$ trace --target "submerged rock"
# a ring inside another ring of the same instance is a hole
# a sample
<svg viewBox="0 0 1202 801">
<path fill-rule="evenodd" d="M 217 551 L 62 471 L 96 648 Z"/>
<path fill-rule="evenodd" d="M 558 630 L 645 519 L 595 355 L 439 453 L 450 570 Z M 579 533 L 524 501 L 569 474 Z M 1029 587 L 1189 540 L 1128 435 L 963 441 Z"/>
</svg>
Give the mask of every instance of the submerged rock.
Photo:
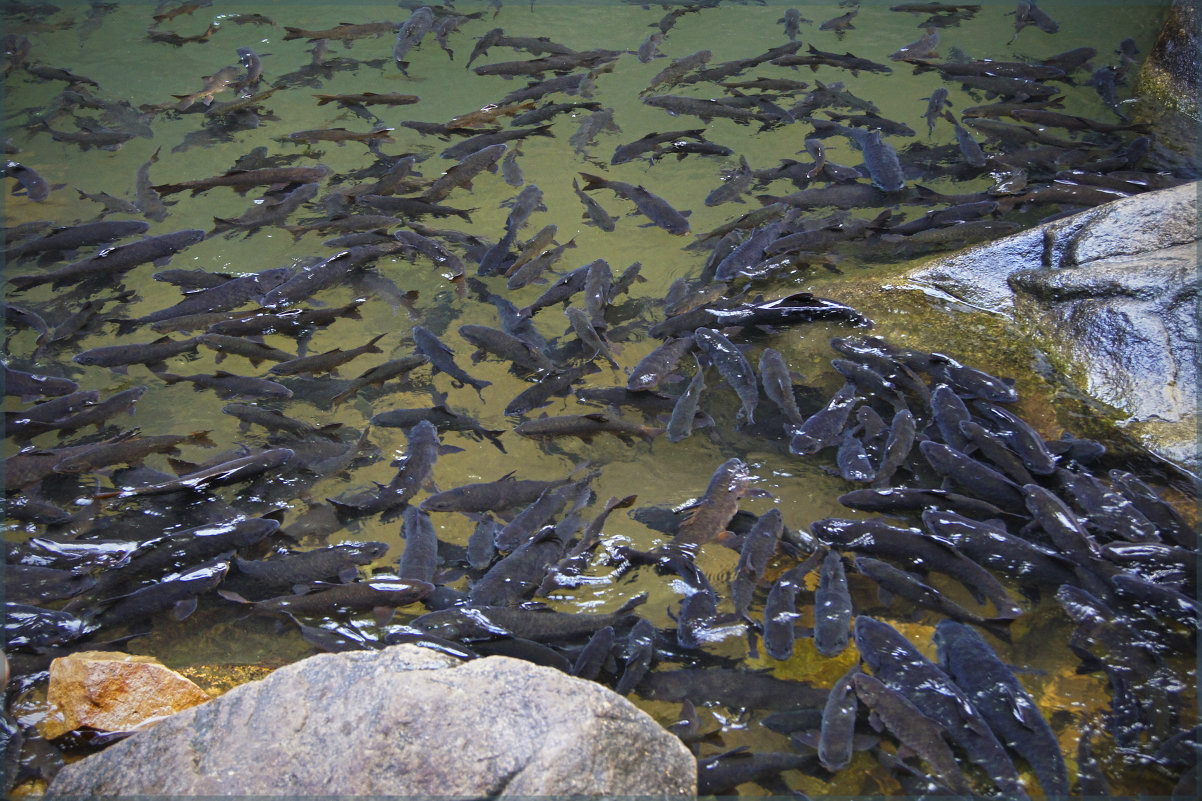
<svg viewBox="0 0 1202 801">
<path fill-rule="evenodd" d="M 466 662 L 416 646 L 400 645 L 380 650 L 318 655 L 278 670 L 264 680 L 242 685 L 205 705 L 177 715 L 60 771 L 45 798 L 108 795 L 375 795 L 380 796 L 695 795 L 697 765 L 685 745 L 625 699 L 597 684 L 565 676 L 562 672 L 499 656 Z"/>
<path fill-rule="evenodd" d="M 1196 474 L 1199 470 L 1197 447 L 1197 391 L 1199 275 L 1197 269 L 1197 182 L 1116 201 L 931 263 L 910 273 L 909 278 L 923 287 L 983 309 L 1010 316 L 1047 351 L 1085 392 L 1126 415 L 1124 424 L 1158 455 Z"/>
<path fill-rule="evenodd" d="M 47 700 L 50 709 L 40 729 L 47 740 L 84 727 L 105 732 L 130 731 L 210 700 L 210 696 L 194 683 L 150 657 L 115 652 L 85 651 L 54 659 L 50 665 Z"/>
</svg>

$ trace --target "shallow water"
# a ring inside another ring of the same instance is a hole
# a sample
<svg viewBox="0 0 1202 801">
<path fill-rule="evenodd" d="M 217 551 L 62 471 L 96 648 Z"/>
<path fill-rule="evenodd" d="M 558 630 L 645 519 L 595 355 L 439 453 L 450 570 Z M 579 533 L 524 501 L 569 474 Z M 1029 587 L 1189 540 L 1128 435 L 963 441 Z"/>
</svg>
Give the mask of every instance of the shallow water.
<svg viewBox="0 0 1202 801">
<path fill-rule="evenodd" d="M 460 14 L 483 12 L 450 36 L 453 60 L 429 37 L 411 56 L 407 76 L 392 64 L 393 35 L 331 45 L 330 56 L 362 62 L 308 86 L 281 88 L 268 101 L 259 127 L 204 146 L 185 139 L 201 129 L 200 115 L 164 111 L 152 117 L 153 138 L 135 137 L 117 150 L 84 150 L 29 129 L 64 86 L 15 72 L 6 77 L 4 120 L 22 161 L 57 186 L 45 202 L 6 197 L 6 226 L 44 218 L 62 224 L 91 219 L 99 210 L 74 189 L 133 198 L 135 171 L 156 153 L 151 178 L 160 185 L 220 174 L 255 146 L 333 169 L 321 191 L 352 185 L 375 158 L 360 143 L 297 145 L 286 134 L 306 129 L 395 127 L 384 154 L 418 153 L 421 173 L 430 180 L 454 163 L 437 155 L 448 143 L 398 126 L 403 120 L 444 121 L 494 102 L 525 82 L 471 74 L 463 66 L 478 36 L 498 25 L 510 36 L 543 36 L 574 49 L 635 50 L 666 12 L 657 6 L 539 0 L 534 6 L 461 4 Z M 603 257 L 617 274 L 637 260 L 645 282 L 634 285 L 629 303 L 647 321 L 663 317 L 656 303 L 676 280 L 700 275 L 707 253 L 656 227 L 607 190 L 591 193 L 619 220 L 612 234 L 584 224 L 570 180 L 582 171 L 645 186 L 689 215 L 692 233 L 706 232 L 759 206 L 753 195 L 791 193 L 787 180 L 754 190 L 745 202 L 706 207 L 702 201 L 744 157 L 757 170 L 790 158 L 804 161 L 805 121 L 769 128 L 670 116 L 637 97 L 668 60 L 709 48 L 711 64 L 758 54 L 787 41 L 778 19 L 789 4 L 719 6 L 681 17 L 660 48 L 667 57 L 645 64 L 626 54 L 597 78 L 592 100 L 613 110 L 621 132 L 606 131 L 579 153 L 568 143 L 587 111 L 554 118 L 553 137 L 533 137 L 516 145 L 525 182 L 542 188 L 546 210 L 535 212 L 521 238 L 556 223 L 558 243 L 575 242 L 556 267 L 563 272 Z M 836 474 L 831 450 L 810 458 L 790 456 L 780 434 L 735 430 L 735 395 L 712 370 L 703 407 L 717 422 L 682 442 L 560 439 L 548 448 L 508 432 L 495 444 L 447 431 L 440 440 L 462 450 L 439 457 L 433 483 L 443 489 L 517 472 L 523 478 L 558 479 L 584 463 L 599 471 L 590 518 L 606 498 L 638 494 L 638 506 L 677 506 L 701 494 L 718 464 L 735 455 L 747 461 L 765 495 L 740 504 L 757 515 L 776 504 L 791 531 L 827 516 L 856 517 L 835 499 L 852 486 Z M 198 90 L 204 77 L 237 62 L 236 48 L 249 47 L 262 56 L 267 85 L 310 61 L 305 39 L 285 41 L 283 25 L 316 30 L 344 22 L 403 21 L 409 10 L 374 3 L 218 3 L 161 26 L 188 36 L 220 23 L 211 41 L 177 47 L 144 39 L 151 12 L 142 4 L 117 8 L 86 36 L 75 26 L 36 31 L 26 19 L 10 18 L 8 32 L 30 37 L 34 61 L 69 68 L 98 82 L 97 96 L 143 108 Z M 995 319 L 893 288 L 907 261 L 854 247 L 841 249 L 837 272 L 803 265 L 752 287 L 772 297 L 802 290 L 848 302 L 877 323 L 874 332 L 899 345 L 936 351 L 1018 382 L 1021 414 L 1050 439 L 1062 433 L 1114 437 L 1111 448 L 1130 449 L 1099 412 L 1066 389 L 1026 343 Z M 429 260 L 378 259 L 375 270 L 415 297 L 411 311 L 374 296 L 363 305 L 360 320 L 343 319 L 311 336 L 309 353 L 358 346 L 384 331 L 383 354 L 363 356 L 340 370 L 345 378 L 412 350 L 411 328 L 420 323 L 442 336 L 471 375 L 492 382 L 479 394 L 423 367 L 387 393 L 366 392 L 335 408 L 298 399 L 270 406 L 316 425 L 339 423 L 359 431 L 374 413 L 429 404 L 432 390 L 446 394 L 448 406 L 506 433 L 516 424 L 501 409 L 528 384 L 497 360 L 470 361 L 471 347 L 454 332 L 463 323 L 499 324 L 495 307 L 461 291 Z M 943 82 L 934 71 L 915 75 L 887 55 L 920 36 L 920 17 L 866 2 L 845 36 L 815 26 L 844 12 L 836 3 L 796 5 L 816 24 L 801 25 L 800 40 L 824 51 L 849 52 L 893 67 L 888 75 L 760 66 L 752 74 L 843 84 L 879 107 L 881 116 L 909 123 L 918 136 L 889 138 L 899 149 L 911 141 L 954 145 L 951 126 L 941 122 L 928 138 L 924 99 Z M 72 353 L 109 344 L 151 341 L 146 330 L 118 339 L 110 328 L 33 359 L 35 333 L 9 328 L 6 355 L 18 368 L 69 376 L 106 396 L 138 384 L 150 387 L 132 417 L 113 422 L 151 435 L 206 430 L 221 450 L 268 445 L 261 428 L 245 432 L 221 409 L 228 401 L 182 384 L 168 386 L 140 365 L 123 375 L 70 363 Z M 1054 36 L 1028 26 L 1011 43 L 1013 4 L 989 3 L 972 19 L 941 31 L 940 57 L 955 46 L 972 58 L 1031 61 L 1082 46 L 1097 47 L 1095 66 L 1116 63 L 1114 48 L 1128 36 L 1147 54 L 1159 26 L 1161 3 L 1041 3 L 1062 25 Z M 1072 771 L 1078 733 L 1109 703 L 1104 676 L 1076 674 L 1078 660 L 1065 645 L 1073 628 L 1051 596 L 1014 624 L 1014 646 L 991 641 L 1005 661 L 1024 668 L 1022 679 L 1057 732 Z M 313 651 L 296 631 L 214 599 L 184 622 L 158 616 L 152 633 L 127 645 L 175 666 L 222 663 L 283 664 Z M 295 265 L 329 255 L 324 235 L 265 228 L 249 235 L 212 236 L 173 258 L 170 267 L 237 274 Z M 370 437 L 383 457 L 344 476 L 322 476 L 298 494 L 277 486 L 260 498 L 228 488 L 216 494 L 257 515 L 282 507 L 285 532 L 311 504 L 395 475 L 389 463 L 407 447 L 401 430 L 375 427 Z M 651 594 L 639 613 L 668 630 L 681 598 L 669 581 L 644 567 L 613 581 L 601 557 L 591 569 L 597 581 L 546 600 L 560 610 L 609 611 L 642 592 Z M 853 333 L 845 326 L 815 322 L 750 340 L 752 362 L 766 346 L 778 349 L 806 387 L 802 411 L 813 412 L 843 382 L 830 366 L 829 338 Z M 499 239 L 516 189 L 487 172 L 442 202 L 470 210 L 471 220 L 426 218 L 424 224 Z M 835 659 L 821 658 L 806 639 L 788 662 L 748 657 L 745 638 L 733 635 L 705 649 L 754 669 L 827 687 L 853 664 L 854 648 Z M 607 164 L 613 148 L 650 132 L 704 128 L 706 140 L 732 147 L 735 155 Z M 169 195 L 170 215 L 149 234 L 213 225 L 213 219 L 236 217 L 261 193 L 217 190 Z M 888 773 L 865 753 L 834 778 L 787 774 L 788 786 L 813 794 L 899 793 Z M 1116 792 L 1168 792 L 1174 780 L 1103 744 L 1107 773 Z M 881 612 L 869 581 L 852 576 L 857 607 L 888 618 L 930 656 L 935 613 Z M 416 93 L 417 105 L 373 108 L 380 122 L 361 119 L 335 104 L 316 106 L 312 94 L 366 91 Z M 726 746 L 787 751 L 787 739 L 715 705 L 702 714 L 723 725 Z M 153 268 L 143 265 L 122 279 L 139 297 L 118 311 L 121 318 L 139 317 L 179 301 L 175 287 L 150 280 Z M 386 541 L 390 552 L 374 569 L 387 571 L 404 548 L 399 523 L 368 518 L 301 547 L 352 539 Z M 619 511 L 605 524 L 604 546 L 654 547 L 665 537 Z M 203 347 L 197 354 L 169 361 L 169 372 L 186 375 L 224 370 L 264 376 L 238 356 L 220 363 Z M 84 294 L 41 287 L 9 298 L 52 315 L 79 305 Z M 697 561 L 721 595 L 739 555 L 714 543 L 703 549 Z M 1092 88 L 1065 87 L 1063 112 L 1118 121 Z M 642 325 L 616 344 L 618 362 L 627 370 L 658 344 Z M 984 191 L 995 179 L 986 172 L 970 177 L 935 177 L 922 183 L 947 194 Z M 475 524 L 462 516 L 434 515 L 440 541 L 464 545 Z M 573 337 L 557 308 L 534 317 L 540 333 L 563 344 Z M 863 159 L 841 136 L 825 140 L 831 161 L 854 166 Z M 528 416 L 598 411 L 568 396 Z M 82 500 L 111 479 L 91 475 L 58 495 Z M 316 302 L 335 307 L 363 295 L 357 286 L 321 292 Z M 625 374 L 600 362 L 586 386 L 625 384 Z M 47 21 L 83 20 L 88 6 L 64 3 Z M 949 84 L 954 111 L 988 101 Z M 674 721 L 678 706 L 635 699 L 665 723 Z M 526 53 L 496 48 L 473 65 L 528 58 Z M 231 14 L 265 13 L 275 26 L 233 25 Z M 506 295 L 519 307 L 533 301 L 547 285 L 533 285 Z M 1006 217 L 1025 226 L 1056 209 L 1045 207 Z M 9 521 L 6 536 L 14 541 L 41 531 Z M 291 224 L 325 216 L 316 204 L 290 217 Z M 204 463 L 212 453 L 186 445 L 181 459 Z M 706 98 L 706 84 L 664 90 Z M 267 343 L 295 352 L 298 342 L 275 334 Z M 132 503 L 107 507 L 102 521 L 137 507 Z M 1192 688 L 1195 671 L 1183 663 L 1174 670 Z M 1186 720 L 1194 704 L 1189 690 L 1178 699 Z M 918 217 L 923 206 L 900 206 L 896 216 Z M 69 114 L 53 118 L 55 129 L 72 128 Z M 33 442 L 51 448 L 58 438 L 47 433 Z M 491 291 L 505 293 L 503 280 L 489 279 Z M 854 210 L 869 220 L 882 209 Z M 167 470 L 162 455 L 147 462 Z"/>
</svg>

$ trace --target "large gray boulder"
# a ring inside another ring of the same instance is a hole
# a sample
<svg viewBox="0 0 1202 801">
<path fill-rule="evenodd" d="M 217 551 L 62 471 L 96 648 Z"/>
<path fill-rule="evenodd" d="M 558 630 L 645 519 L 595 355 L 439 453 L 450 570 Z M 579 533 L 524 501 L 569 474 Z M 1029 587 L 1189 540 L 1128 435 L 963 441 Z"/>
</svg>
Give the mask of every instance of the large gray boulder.
<svg viewBox="0 0 1202 801">
<path fill-rule="evenodd" d="M 1198 474 L 1197 423 L 1198 302 L 1199 298 L 1197 199 L 1200 185 L 1195 183 L 1118 200 L 992 243 L 942 258 L 911 272 L 908 278 L 921 287 L 991 312 L 1007 315 L 1038 343 L 1082 390 L 1120 412 L 1128 429 L 1159 455 Z"/>
<path fill-rule="evenodd" d="M 551 669 L 499 656 L 466 662 L 416 646 L 398 645 L 383 650 L 318 655 L 281 669 L 261 681 L 243 685 L 212 701 L 181 713 L 60 771 L 49 787 L 45 798 L 96 796 L 430 796 L 693 796 L 696 791 L 696 763 L 688 749 L 647 715 L 610 690 Z"/>
</svg>

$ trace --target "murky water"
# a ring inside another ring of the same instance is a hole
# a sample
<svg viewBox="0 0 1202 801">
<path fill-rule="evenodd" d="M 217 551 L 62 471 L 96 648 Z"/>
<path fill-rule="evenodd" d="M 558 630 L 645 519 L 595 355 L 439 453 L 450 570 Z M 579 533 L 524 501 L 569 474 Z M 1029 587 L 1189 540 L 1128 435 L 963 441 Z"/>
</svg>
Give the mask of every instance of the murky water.
<svg viewBox="0 0 1202 801">
<path fill-rule="evenodd" d="M 32 130 L 65 86 L 14 71 L 5 78 L 5 133 L 21 150 L 15 157 L 58 186 L 45 202 L 6 197 L 6 226 L 44 219 L 63 225 L 94 218 L 101 209 L 75 190 L 133 199 L 136 171 L 157 153 L 149 172 L 156 185 L 220 175 L 254 147 L 332 168 L 322 193 L 351 186 L 375 158 L 362 143 L 298 145 L 287 134 L 317 128 L 394 128 L 383 154 L 418 154 L 421 175 L 431 180 L 454 163 L 438 156 L 449 142 L 400 126 L 406 120 L 442 122 L 497 101 L 526 80 L 474 75 L 463 67 L 478 37 L 498 25 L 510 36 L 544 37 L 576 50 L 636 50 L 665 14 L 660 6 L 540 0 L 494 8 L 462 1 L 458 13 L 470 15 L 448 39 L 453 59 L 430 38 L 411 54 L 407 76 L 395 69 L 392 34 L 331 45 L 330 57 L 347 67 L 273 93 L 255 127 L 201 143 L 197 133 L 219 133 L 199 115 L 164 110 L 149 116 L 153 138 L 135 137 L 116 150 L 83 149 Z M 428 260 L 384 257 L 374 269 L 411 296 L 407 308 L 375 295 L 360 308 L 361 319 L 341 319 L 304 342 L 310 353 L 359 346 L 383 331 L 382 353 L 362 356 L 340 370 L 347 377 L 414 349 L 410 329 L 419 323 L 441 336 L 472 375 L 492 383 L 479 394 L 423 367 L 406 383 L 363 393 L 338 406 L 307 400 L 299 383 L 292 401 L 266 405 L 315 425 L 341 424 L 360 431 L 374 413 L 430 405 L 432 391 L 446 394 L 448 406 L 503 434 L 499 443 L 445 431 L 441 442 L 461 449 L 438 459 L 433 482 L 443 489 L 517 472 L 523 478 L 560 479 L 584 463 L 598 471 L 589 518 L 610 496 L 638 495 L 637 506 L 677 506 L 701 494 L 718 464 L 735 455 L 748 462 L 764 495 L 740 504 L 755 515 L 777 505 L 792 531 L 827 516 L 856 517 L 835 499 L 851 487 L 835 473 L 832 450 L 807 459 L 791 456 L 780 433 L 735 429 L 736 398 L 712 370 L 703 407 L 717 422 L 682 442 L 560 439 L 548 447 L 516 435 L 502 408 L 528 384 L 495 359 L 470 362 L 471 347 L 455 333 L 464 322 L 498 326 L 497 310 Z M 577 149 L 569 141 L 588 111 L 555 117 L 551 137 L 530 137 L 514 145 L 525 182 L 541 188 L 546 209 L 535 212 L 521 238 L 555 223 L 558 243 L 573 243 L 555 269 L 564 272 L 603 257 L 617 273 L 640 261 L 642 278 L 625 301 L 638 323 L 662 318 L 657 302 L 677 279 L 699 277 L 708 253 L 653 225 L 609 191 L 592 193 L 619 220 L 613 233 L 584 224 L 571 181 L 584 171 L 646 187 L 689 215 L 692 233 L 709 231 L 759 206 L 755 194 L 784 195 L 796 189 L 787 180 L 756 188 L 742 202 L 706 207 L 703 200 L 743 158 L 756 170 L 790 159 L 806 162 L 807 121 L 764 127 L 669 114 L 640 102 L 639 94 L 668 61 L 708 48 L 711 65 L 760 54 L 787 41 L 779 19 L 789 4 L 722 5 L 679 17 L 651 64 L 626 53 L 596 78 L 590 100 L 612 110 L 619 129 Z M 305 38 L 286 40 L 284 26 L 318 31 L 343 22 L 402 21 L 410 11 L 381 3 L 219 3 L 157 26 L 192 37 L 219 23 L 209 41 L 176 46 L 148 41 L 149 6 L 126 3 L 83 31 L 88 5 L 72 4 L 35 22 L 13 15 L 7 32 L 30 38 L 33 62 L 68 68 L 95 81 L 94 95 L 140 108 L 171 105 L 250 47 L 263 58 L 265 86 L 311 62 Z M 898 345 L 946 352 L 968 364 L 1017 379 L 1020 413 L 1050 439 L 1066 430 L 1097 437 L 1107 424 L 1044 370 L 1028 344 L 993 319 L 889 288 L 906 264 L 883 247 L 840 247 L 837 271 L 798 265 L 752 288 L 772 296 L 803 290 L 848 302 L 875 321 L 875 332 Z M 912 142 L 954 147 L 953 128 L 942 121 L 928 138 L 925 100 L 938 86 L 949 85 L 953 112 L 989 101 L 887 57 L 919 36 L 922 17 L 866 2 L 845 34 L 818 30 L 816 24 L 845 12 L 835 3 L 802 5 L 804 44 L 893 65 L 888 74 L 759 66 L 737 80 L 757 75 L 836 83 L 917 131 L 917 137 L 890 137 L 899 150 Z M 221 450 L 270 445 L 261 428 L 244 431 L 221 408 L 228 402 L 183 383 L 168 385 L 138 364 L 122 375 L 68 361 L 78 350 L 149 339 L 148 331 L 116 338 L 112 326 L 34 358 L 35 332 L 8 328 L 6 356 L 18 368 L 68 376 L 106 396 L 137 385 L 149 387 L 132 416 L 115 422 L 149 435 L 206 430 Z M 1055 35 L 1028 26 L 1013 39 L 1013 3 L 991 3 L 958 26 L 941 29 L 940 57 L 957 48 L 970 58 L 1035 61 L 1078 47 L 1096 47 L 1095 67 L 1117 63 L 1114 49 L 1128 36 L 1146 54 L 1158 30 L 1161 4 L 1049 2 L 1040 5 L 1061 24 Z M 1076 675 L 1079 660 L 1066 645 L 1073 627 L 1047 595 L 1013 626 L 1013 646 L 992 642 L 1005 661 L 1023 668 L 1022 680 L 1054 727 L 1072 769 L 1080 727 L 1104 714 L 1109 701 L 1103 674 Z M 213 598 L 185 622 L 156 616 L 153 631 L 125 646 L 177 666 L 223 663 L 282 664 L 313 652 L 295 630 Z M 170 267 L 236 274 L 307 263 L 329 254 L 323 235 L 267 227 L 250 234 L 214 235 L 174 257 Z M 267 485 L 260 495 L 230 487 L 217 493 L 251 514 L 283 509 L 284 532 L 326 497 L 391 479 L 407 444 L 402 430 L 377 427 L 370 434 L 382 457 L 345 475 L 293 478 L 303 490 Z M 640 593 L 650 593 L 639 614 L 670 630 L 681 598 L 667 579 L 642 568 L 610 581 L 611 566 L 600 556 L 590 571 L 597 581 L 544 600 L 561 610 L 611 610 Z M 843 381 L 830 367 L 830 337 L 849 333 L 845 326 L 815 322 L 749 340 L 752 362 L 766 346 L 779 349 L 806 388 L 802 411 L 813 412 Z M 442 201 L 471 215 L 422 222 L 497 241 L 518 189 L 486 172 Z M 705 649 L 753 669 L 827 688 L 854 662 L 854 648 L 835 659 L 822 658 L 805 639 L 788 662 L 748 657 L 745 638 L 733 635 Z M 214 218 L 237 218 L 262 193 L 216 190 L 168 195 L 170 215 L 148 233 L 212 227 Z M 651 132 L 703 128 L 706 140 L 729 147 L 735 154 L 607 163 L 615 147 Z M 899 787 L 866 751 L 836 777 L 786 774 L 787 785 L 811 794 L 898 794 Z M 788 741 L 748 718 L 714 704 L 703 712 L 703 726 L 722 725 L 726 746 L 787 751 Z M 1116 792 L 1166 792 L 1173 779 L 1104 744 L 1099 748 Z M 867 578 L 852 576 L 856 607 L 887 618 L 929 655 L 936 614 L 883 611 Z M 351 539 L 386 541 L 390 553 L 373 569 L 388 570 L 403 549 L 399 523 L 368 518 L 322 536 L 300 538 L 299 548 Z M 179 301 L 177 288 L 149 279 L 153 269 L 142 265 L 121 280 L 138 297 L 107 312 L 134 319 Z M 92 296 L 112 297 L 116 285 L 80 290 L 40 287 L 9 298 L 57 320 Z M 364 119 L 335 104 L 316 106 L 314 93 L 415 93 L 416 105 L 371 107 L 377 119 Z M 604 543 L 649 549 L 665 536 L 619 511 L 605 524 Z M 266 374 L 236 355 L 221 363 L 203 349 L 168 362 L 169 372 Z M 1118 119 L 1090 86 L 1064 86 L 1063 112 L 1113 122 Z M 614 338 L 617 360 L 626 370 L 659 344 L 641 324 Z M 739 555 L 714 543 L 701 550 L 697 562 L 722 594 Z M 985 191 L 996 177 L 961 172 L 922 179 L 930 189 L 949 194 Z M 475 524 L 463 516 L 442 513 L 434 518 L 441 541 L 464 546 Z M 542 336 L 565 344 L 574 337 L 557 307 L 533 318 Z M 55 492 L 70 509 L 112 480 L 101 473 Z M 855 166 L 864 159 L 842 136 L 824 139 L 830 161 Z M 139 504 L 112 502 L 92 523 L 96 530 L 123 523 Z M 315 300 L 331 308 L 365 295 L 358 285 L 324 290 Z M 569 395 L 528 416 L 597 412 Z M 585 386 L 624 385 L 626 374 L 599 362 Z M 505 295 L 520 308 L 548 286 L 536 284 Z M 498 47 L 472 66 L 530 57 Z M 669 723 L 680 707 L 633 698 Z M 1006 216 L 1026 226 L 1057 209 L 1044 207 Z M 289 218 L 294 225 L 326 217 L 315 203 Z M 700 84 L 661 90 L 696 97 L 718 95 Z M 20 540 L 42 529 L 8 522 L 7 539 Z M 258 12 L 276 25 L 235 24 L 234 15 Z M 212 452 L 185 445 L 181 459 L 206 462 Z M 75 130 L 69 113 L 48 117 L 55 130 Z M 1193 692 L 1175 695 L 1187 728 Z M 273 334 L 266 343 L 296 352 L 297 340 Z M 924 214 L 926 206 L 899 206 L 894 220 Z M 1173 669 L 1192 688 L 1194 669 L 1182 663 Z M 869 220 L 882 210 L 865 207 L 851 214 Z M 46 433 L 33 444 L 52 448 L 58 438 Z M 505 293 L 503 280 L 488 279 L 490 290 Z M 165 471 L 163 455 L 146 462 Z M 771 575 L 792 564 L 779 559 Z"/>
</svg>

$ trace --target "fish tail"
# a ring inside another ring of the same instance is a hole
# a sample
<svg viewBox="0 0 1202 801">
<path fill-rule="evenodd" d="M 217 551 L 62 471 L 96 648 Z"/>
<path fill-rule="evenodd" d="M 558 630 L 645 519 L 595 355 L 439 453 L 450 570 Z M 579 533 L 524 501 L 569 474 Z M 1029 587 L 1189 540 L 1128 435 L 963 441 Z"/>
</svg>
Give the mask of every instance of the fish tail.
<svg viewBox="0 0 1202 801">
<path fill-rule="evenodd" d="M 22 291 L 44 283 L 44 276 L 32 275 L 26 276 L 15 276 L 9 279 L 9 284 L 17 291 Z"/>
<path fill-rule="evenodd" d="M 210 431 L 206 430 L 191 433 L 188 437 L 188 440 L 195 444 L 205 448 L 211 448 L 216 447 L 217 443 L 208 437 Z"/>
<path fill-rule="evenodd" d="M 983 620 L 979 623 L 980 627 L 1007 644 L 1013 643 L 1010 632 L 1010 626 L 1014 619 L 994 618 Z"/>
<path fill-rule="evenodd" d="M 590 191 L 597 188 L 605 188 L 608 183 L 607 179 L 594 175 L 582 172 L 580 175 L 585 181 L 584 191 Z"/>
</svg>

